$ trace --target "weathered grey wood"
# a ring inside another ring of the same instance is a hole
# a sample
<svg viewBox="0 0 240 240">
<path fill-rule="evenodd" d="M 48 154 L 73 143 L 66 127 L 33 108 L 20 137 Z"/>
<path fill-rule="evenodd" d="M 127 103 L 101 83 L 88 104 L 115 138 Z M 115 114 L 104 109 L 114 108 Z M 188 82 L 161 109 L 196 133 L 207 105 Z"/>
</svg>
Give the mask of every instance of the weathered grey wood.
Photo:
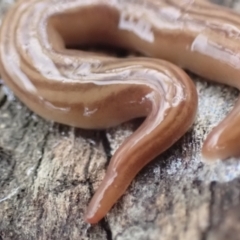
<svg viewBox="0 0 240 240">
<path fill-rule="evenodd" d="M 136 121 L 122 125 L 117 128 L 101 132 L 85 131 L 45 121 L 31 112 L 8 92 L 6 100 L 0 89 L 0 221 L 0 239 L 44 239 L 136 240 L 176 240 L 211 240 L 240 239 L 240 161 L 233 159 L 224 163 L 207 164 L 201 161 L 200 151 L 203 140 L 207 134 L 225 115 L 231 108 L 238 95 L 237 91 L 231 88 L 209 83 L 193 75 L 199 95 L 199 112 L 193 128 L 174 146 L 147 166 L 135 179 L 126 193 L 102 222 L 95 226 L 90 227 L 83 222 L 82 216 L 88 202 L 103 177 L 110 156 L 127 136 L 140 124 Z M 227 1 L 217 1 L 234 8 L 240 11 L 240 1 Z M 12 1 L 0 0 L 0 12 L 4 13 Z"/>
</svg>

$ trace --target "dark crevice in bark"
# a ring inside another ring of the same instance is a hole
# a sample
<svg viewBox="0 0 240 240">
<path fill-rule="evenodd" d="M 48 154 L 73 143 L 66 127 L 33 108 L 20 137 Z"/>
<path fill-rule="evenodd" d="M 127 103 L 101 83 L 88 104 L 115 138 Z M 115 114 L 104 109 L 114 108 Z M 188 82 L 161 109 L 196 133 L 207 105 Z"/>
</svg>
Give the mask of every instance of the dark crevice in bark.
<svg viewBox="0 0 240 240">
<path fill-rule="evenodd" d="M 102 138 L 102 143 L 104 148 L 105 154 L 106 152 L 107 160 L 105 165 L 105 169 L 107 167 L 110 161 L 112 156 L 111 151 L 111 149 L 112 151 L 111 146 L 106 134 L 106 131 L 101 131 L 100 134 L 101 140 Z"/>
<path fill-rule="evenodd" d="M 65 180 L 67 179 L 63 179 L 63 181 L 58 180 L 56 181 L 60 184 L 59 185 L 52 189 L 51 192 L 56 195 L 58 195 L 70 189 L 76 188 L 76 187 L 80 185 L 84 185 L 88 184 L 88 181 L 87 180 L 83 181 L 76 180 L 70 181 Z"/>
<path fill-rule="evenodd" d="M 2 167 L 5 169 L 7 168 L 5 167 L 9 168 L 9 171 L 6 177 L 5 178 L 1 178 L 0 176 L 0 185 L 2 189 L 5 185 L 9 184 L 14 177 L 14 173 L 16 165 L 16 162 L 14 158 L 13 157 L 11 152 L 6 150 L 1 147 L 0 148 L 0 160 L 2 165 L 4 162 L 8 165 L 6 166 L 4 166 L 0 165 Z M 1 175 L 1 170 L 0 173 Z"/>
<path fill-rule="evenodd" d="M 39 208 L 39 213 L 40 211 L 38 218 L 37 217 L 37 222 L 39 223 L 37 227 L 37 232 L 36 230 L 37 235 L 36 233 L 38 239 L 40 239 L 43 234 L 42 225 L 43 219 L 44 209 L 42 206 L 40 210 Z"/>
<path fill-rule="evenodd" d="M 107 159 L 105 167 L 107 167 L 112 156 L 111 151 L 111 146 L 106 134 L 106 131 L 102 131 L 100 134 L 102 141 L 105 153 L 106 153 Z M 101 225 L 104 230 L 105 231 L 107 236 L 107 240 L 112 240 L 112 233 L 108 222 L 106 218 L 106 217 L 101 221 Z"/>
<path fill-rule="evenodd" d="M 102 228 L 103 228 L 106 233 L 107 237 L 107 240 L 112 240 L 113 238 L 112 237 L 112 233 L 108 222 L 105 217 L 101 222 L 102 223 L 100 223 Z"/>
<path fill-rule="evenodd" d="M 47 140 L 50 133 L 48 132 L 47 132 L 43 140 L 43 144 L 41 148 L 41 156 L 38 161 L 37 165 L 34 172 L 34 177 L 37 178 L 39 168 L 40 168 L 44 155 L 46 149 L 45 149 L 47 144 Z"/>
<path fill-rule="evenodd" d="M 68 229 L 67 228 L 67 224 L 71 222 L 70 220 L 73 213 L 73 206 L 74 205 L 70 204 L 67 212 L 67 216 L 65 220 L 65 223 L 64 227 L 62 227 L 60 232 L 62 236 Z M 72 191 L 69 196 L 69 198 L 71 201 L 72 203 Z"/>
<path fill-rule="evenodd" d="M 183 189 L 183 193 L 185 200 L 185 215 L 187 216 L 186 219 L 189 219 L 190 214 L 190 210 L 188 206 L 188 197 L 187 192 L 188 190 L 185 186 Z M 184 227 L 185 232 L 186 231 L 187 231 L 189 226 L 189 222 L 187 220 Z"/>
<path fill-rule="evenodd" d="M 4 106 L 4 105 L 7 101 L 7 97 L 5 96 L 2 97 L 2 99 L 0 95 L 0 108 Z M 1 88 L 0 90 L 1 92 Z M 1 94 L 1 93 L 0 92 L 0 94 Z"/>
<path fill-rule="evenodd" d="M 201 240 L 207 240 L 208 238 L 209 233 L 210 233 L 213 226 L 213 218 L 214 214 L 213 209 L 215 202 L 215 198 L 214 189 L 216 185 L 216 181 L 215 183 L 214 181 L 210 183 L 209 188 L 210 194 L 209 211 L 209 215 L 208 226 L 204 232 L 202 234 Z"/>
<path fill-rule="evenodd" d="M 31 122 L 32 124 L 32 118 L 33 112 L 29 111 L 28 113 L 30 114 L 26 116 L 26 122 L 23 124 L 22 129 L 26 129 L 26 131 L 27 131 L 30 124 Z"/>
</svg>

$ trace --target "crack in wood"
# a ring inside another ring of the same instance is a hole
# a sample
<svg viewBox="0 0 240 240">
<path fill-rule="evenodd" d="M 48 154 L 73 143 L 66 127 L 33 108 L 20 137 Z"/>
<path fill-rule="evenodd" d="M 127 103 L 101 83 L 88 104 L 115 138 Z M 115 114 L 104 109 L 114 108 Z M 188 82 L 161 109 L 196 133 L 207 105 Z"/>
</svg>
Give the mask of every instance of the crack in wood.
<svg viewBox="0 0 240 240">
<path fill-rule="evenodd" d="M 3 93 L 3 88 L 1 87 L 1 83 L 0 86 L 0 108 L 4 106 L 4 105 L 7 101 L 7 98 L 4 92 Z"/>
<path fill-rule="evenodd" d="M 42 161 L 44 157 L 44 152 L 45 154 L 47 144 L 47 140 L 50 134 L 51 133 L 47 132 L 44 137 L 43 142 L 41 149 L 41 155 L 39 159 L 38 160 L 36 167 L 34 171 L 34 177 L 36 180 L 38 173 L 39 169 L 41 165 Z"/>
<path fill-rule="evenodd" d="M 0 174 L 2 170 L 3 171 L 0 177 L 0 183 L 1 189 L 3 189 L 5 185 L 9 184 L 14 177 L 14 173 L 16 165 L 16 162 L 13 157 L 11 152 L 4 149 L 0 146 L 0 165 L 1 167 Z M 7 170 L 5 169 L 9 169 L 9 170 L 6 177 L 3 178 L 4 174 L 4 172 Z M 6 163 L 5 167 L 4 164 L 4 163 Z"/>
<path fill-rule="evenodd" d="M 209 208 L 208 227 L 207 225 L 207 228 L 203 232 L 201 238 L 201 240 L 207 240 L 208 238 L 209 233 L 213 227 L 213 219 L 214 213 L 213 209 L 215 202 L 215 194 L 214 190 L 216 185 L 216 181 L 215 183 L 214 181 L 209 184 L 210 197 Z"/>
<path fill-rule="evenodd" d="M 104 230 L 106 232 L 107 240 L 113 240 L 112 236 L 112 232 L 109 224 L 106 218 L 106 217 L 102 219 L 101 222 L 101 226 Z"/>
<path fill-rule="evenodd" d="M 111 145 L 107 137 L 106 132 L 107 131 L 101 131 L 100 134 L 100 138 L 101 136 L 103 146 L 107 159 L 105 166 L 106 169 L 107 167 L 108 166 L 112 156 L 111 151 L 112 150 Z"/>
</svg>

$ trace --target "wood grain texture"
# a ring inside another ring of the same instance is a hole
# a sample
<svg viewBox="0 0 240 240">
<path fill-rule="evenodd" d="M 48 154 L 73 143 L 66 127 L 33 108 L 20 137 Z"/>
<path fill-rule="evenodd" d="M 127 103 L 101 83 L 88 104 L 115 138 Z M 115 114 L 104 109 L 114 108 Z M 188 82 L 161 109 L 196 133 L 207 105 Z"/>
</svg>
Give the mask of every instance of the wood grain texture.
<svg viewBox="0 0 240 240">
<path fill-rule="evenodd" d="M 200 151 L 203 141 L 208 133 L 229 111 L 239 93 L 234 89 L 215 84 L 211 84 L 193 75 L 199 95 L 199 112 L 193 128 L 176 144 L 168 151 L 150 164 L 139 174 L 123 197 L 103 221 L 97 225 L 89 228 L 82 220 L 83 213 L 90 199 L 104 175 L 108 160 L 123 140 L 137 128 L 138 121 L 131 122 L 110 130 L 101 132 L 84 131 L 67 127 L 42 120 L 20 103 L 5 87 L 0 90 L 3 97 L 3 92 L 7 92 L 7 98 L 0 97 L 0 239 L 52 239 L 129 240 L 185 239 L 208 240 L 239 239 L 240 233 L 240 160 L 234 160 L 224 163 L 217 163 L 213 165 L 207 165 L 201 162 Z M 240 11 L 240 1 L 217 1 L 220 3 Z M 1 0 L 0 5 L 0 12 L 4 13 L 12 1 Z"/>
</svg>

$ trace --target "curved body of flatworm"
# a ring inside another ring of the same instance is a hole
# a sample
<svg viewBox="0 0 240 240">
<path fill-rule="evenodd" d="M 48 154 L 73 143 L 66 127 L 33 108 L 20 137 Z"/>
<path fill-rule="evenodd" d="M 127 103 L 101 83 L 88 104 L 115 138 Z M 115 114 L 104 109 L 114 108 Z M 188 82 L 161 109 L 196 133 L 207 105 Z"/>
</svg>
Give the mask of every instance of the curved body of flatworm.
<svg viewBox="0 0 240 240">
<path fill-rule="evenodd" d="M 197 106 L 197 95 L 194 85 L 185 72 L 175 65 L 190 70 L 211 80 L 231 85 L 240 88 L 240 17 L 236 13 L 201 0 L 190 1 L 170 0 L 65 0 L 19 0 L 7 13 L 2 24 L 0 35 L 0 72 L 5 82 L 27 106 L 42 117 L 73 126 L 89 129 L 100 129 L 114 126 L 137 117 L 147 117 L 142 125 L 124 142 L 111 159 L 106 175 L 90 203 L 85 218 L 90 223 L 97 223 L 122 195 L 138 172 L 150 161 L 174 144 L 191 126 L 195 117 Z M 238 145 L 240 138 L 240 106 L 238 102 L 225 120 L 210 133 L 203 147 L 203 155 L 210 159 L 225 158 L 238 155 L 240 151 Z M 146 58 L 141 57 L 122 59 L 66 48 L 86 43 L 91 44 L 102 43 L 134 50 L 144 54 Z"/>
</svg>

